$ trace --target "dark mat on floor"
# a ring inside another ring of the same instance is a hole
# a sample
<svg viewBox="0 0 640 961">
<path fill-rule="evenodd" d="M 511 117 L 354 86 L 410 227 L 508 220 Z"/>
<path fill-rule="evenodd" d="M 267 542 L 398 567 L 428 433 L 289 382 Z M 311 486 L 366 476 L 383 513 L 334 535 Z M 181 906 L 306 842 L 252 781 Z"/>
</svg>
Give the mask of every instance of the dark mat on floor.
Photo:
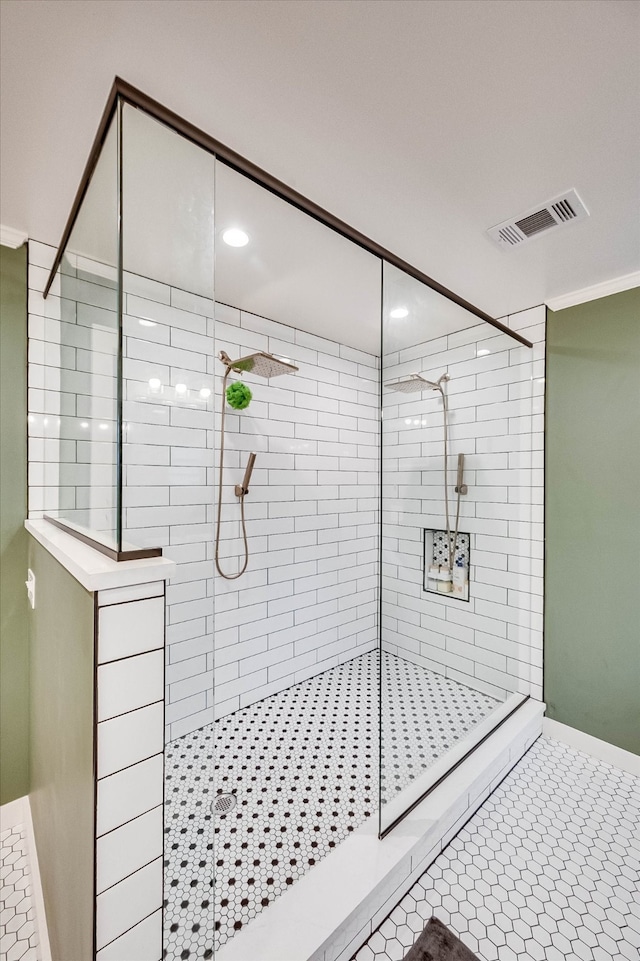
<svg viewBox="0 0 640 961">
<path fill-rule="evenodd" d="M 478 961 L 478 957 L 458 939 L 445 925 L 433 916 L 427 924 L 417 941 L 405 956 L 403 961 Z"/>
</svg>

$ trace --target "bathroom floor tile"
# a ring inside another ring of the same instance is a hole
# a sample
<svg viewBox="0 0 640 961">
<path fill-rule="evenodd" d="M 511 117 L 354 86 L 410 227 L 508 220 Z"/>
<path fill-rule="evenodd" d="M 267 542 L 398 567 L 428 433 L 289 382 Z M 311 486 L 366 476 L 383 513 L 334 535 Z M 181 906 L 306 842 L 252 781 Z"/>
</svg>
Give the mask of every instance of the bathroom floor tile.
<svg viewBox="0 0 640 961">
<path fill-rule="evenodd" d="M 360 656 L 168 744 L 166 752 L 165 957 L 170 961 L 207 957 L 314 866 L 378 808 L 378 654 L 372 653 Z M 383 735 L 383 794 L 390 797 L 428 767 L 494 709 L 498 701 L 392 655 L 384 658 Z M 214 817 L 210 806 L 218 795 L 233 795 L 234 809 Z"/>
<path fill-rule="evenodd" d="M 31 882 L 24 829 L 22 825 L 17 825 L 3 832 L 0 836 L 0 870 L 2 877 L 0 884 L 0 957 L 18 961 L 38 961 L 37 936 L 35 928 L 35 918 L 31 895 Z"/>
<path fill-rule="evenodd" d="M 413 944 L 432 915 L 444 922 L 483 961 L 610 961 L 640 957 L 640 779 L 550 739 L 541 737 L 354 956 L 353 961 L 391 961 L 404 916 L 420 920 L 411 926 Z"/>
</svg>

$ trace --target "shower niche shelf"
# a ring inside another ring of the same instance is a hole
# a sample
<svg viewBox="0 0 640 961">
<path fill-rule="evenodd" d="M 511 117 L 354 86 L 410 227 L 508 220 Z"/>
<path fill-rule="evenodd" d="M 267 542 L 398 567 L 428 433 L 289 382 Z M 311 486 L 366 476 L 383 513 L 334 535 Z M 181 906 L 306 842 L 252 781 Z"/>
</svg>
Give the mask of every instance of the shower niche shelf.
<svg viewBox="0 0 640 961">
<path fill-rule="evenodd" d="M 468 533 L 458 532 L 454 562 L 454 575 L 453 582 L 448 579 L 445 569 L 448 565 L 449 542 L 447 531 L 434 529 L 423 529 L 423 591 L 460 601 L 468 602 L 470 597 L 469 580 L 470 568 L 470 537 Z"/>
</svg>

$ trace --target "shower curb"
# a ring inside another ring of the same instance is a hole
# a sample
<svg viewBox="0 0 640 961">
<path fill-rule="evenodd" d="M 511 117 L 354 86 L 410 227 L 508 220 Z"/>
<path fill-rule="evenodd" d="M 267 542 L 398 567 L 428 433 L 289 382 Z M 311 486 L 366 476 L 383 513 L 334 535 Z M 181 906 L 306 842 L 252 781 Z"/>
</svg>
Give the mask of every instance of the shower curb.
<svg viewBox="0 0 640 961">
<path fill-rule="evenodd" d="M 216 952 L 216 961 L 344 961 L 348 961 L 394 906 L 504 778 L 542 732 L 543 703 L 529 699 L 382 841 L 378 840 L 376 825 L 369 820 L 289 891 L 253 920 L 249 926 Z"/>
</svg>

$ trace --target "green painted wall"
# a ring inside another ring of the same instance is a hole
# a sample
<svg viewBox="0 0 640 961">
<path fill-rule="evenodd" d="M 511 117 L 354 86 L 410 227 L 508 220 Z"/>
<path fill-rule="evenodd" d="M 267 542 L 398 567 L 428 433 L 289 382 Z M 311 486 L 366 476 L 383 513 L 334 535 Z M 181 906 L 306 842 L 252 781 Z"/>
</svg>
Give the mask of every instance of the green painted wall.
<svg viewBox="0 0 640 961">
<path fill-rule="evenodd" d="M 547 337 L 545 667 L 545 696 L 548 717 L 640 755 L 640 288 L 548 315 Z"/>
<path fill-rule="evenodd" d="M 15 250 L 0 245 L 0 805 L 29 793 L 29 650 L 27 628 L 27 603 L 25 582 L 27 567 L 27 535 L 23 525 L 27 510 L 27 443 L 26 439 L 27 369 L 27 264 L 26 247 Z"/>
<path fill-rule="evenodd" d="M 28 537 L 28 562 L 36 577 L 36 609 L 28 612 L 31 653 L 31 705 L 30 800 L 52 957 L 57 961 L 89 961 L 93 956 L 94 841 L 95 821 L 94 780 L 94 616 L 93 597 L 34 538 Z"/>
</svg>

